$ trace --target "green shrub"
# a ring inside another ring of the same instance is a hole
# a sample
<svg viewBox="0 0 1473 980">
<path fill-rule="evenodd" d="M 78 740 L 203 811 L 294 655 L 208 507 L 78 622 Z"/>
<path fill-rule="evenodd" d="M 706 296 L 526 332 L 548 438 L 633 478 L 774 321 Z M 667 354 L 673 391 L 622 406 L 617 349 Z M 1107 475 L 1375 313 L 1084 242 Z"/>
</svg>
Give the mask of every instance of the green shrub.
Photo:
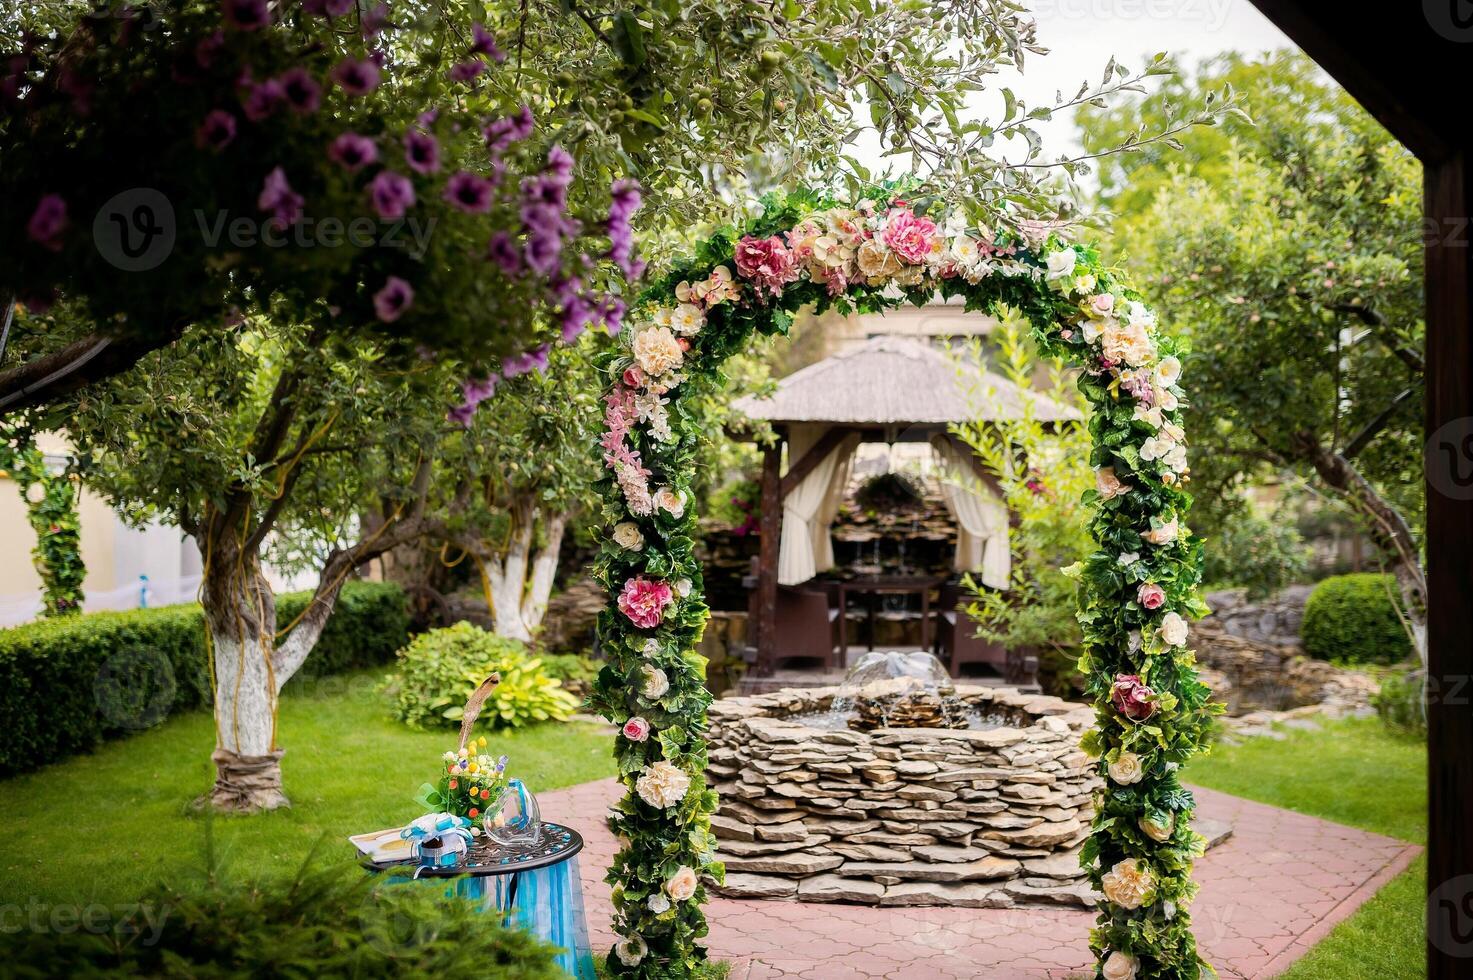
<svg viewBox="0 0 1473 980">
<path fill-rule="evenodd" d="M 446 897 L 444 884 L 389 884 L 351 865 L 326 871 L 300 872 L 295 880 L 265 884 L 209 884 L 187 889 L 161 885 L 145 895 L 130 916 L 80 930 L 22 930 L 0 937 L 0 952 L 9 976 L 21 978 L 100 978 L 123 976 L 214 978 L 265 977 L 358 978 L 367 977 L 495 977 L 499 980 L 567 980 L 554 960 L 555 949 L 525 931 L 506 928 L 471 901 Z"/>
<path fill-rule="evenodd" d="M 385 685 L 396 718 L 416 728 L 429 728 L 459 725 L 466 699 L 489 674 L 497 671 L 502 679 L 483 709 L 482 717 L 491 728 L 512 728 L 535 722 L 566 719 L 578 705 L 577 699 L 560 688 L 557 680 L 546 670 L 541 659 L 532 657 L 523 643 L 491 633 L 463 621 L 453 626 L 420 634 L 397 654 L 399 669 Z"/>
<path fill-rule="evenodd" d="M 603 662 L 585 654 L 544 654 L 538 655 L 544 669 L 551 676 L 570 694 L 581 701 L 591 691 L 593 682 L 603 666 Z"/>
<path fill-rule="evenodd" d="M 1250 600 L 1264 598 L 1287 586 L 1304 580 L 1308 573 L 1310 550 L 1293 523 L 1286 520 L 1261 517 L 1251 513 L 1241 513 L 1227 521 L 1219 534 L 1208 536 L 1204 550 L 1203 580 L 1220 587 L 1244 587 Z"/>
<path fill-rule="evenodd" d="M 1327 578 L 1318 584 L 1308 598 L 1301 627 L 1301 637 L 1306 653 L 1315 658 L 1353 664 L 1393 664 L 1407 659 L 1413 653 L 1409 638 L 1399 613 L 1400 596 L 1394 579 L 1389 575 L 1362 573 Z"/>
<path fill-rule="evenodd" d="M 0 632 L 0 776 L 35 768 L 96 747 L 104 738 L 153 726 L 175 711 L 204 707 L 212 701 L 201 608 L 193 604 L 152 609 L 106 612 L 40 621 Z M 408 620 L 403 592 L 393 584 L 357 582 L 346 584 L 321 639 L 289 687 L 308 678 L 387 662 L 407 638 Z M 285 626 L 307 605 L 309 593 L 286 594 L 278 598 L 278 620 Z"/>
<path fill-rule="evenodd" d="M 1392 730 L 1425 736 L 1427 724 L 1423 700 L 1425 671 L 1387 673 L 1377 694 L 1372 697 L 1371 702 L 1383 722 Z"/>
</svg>

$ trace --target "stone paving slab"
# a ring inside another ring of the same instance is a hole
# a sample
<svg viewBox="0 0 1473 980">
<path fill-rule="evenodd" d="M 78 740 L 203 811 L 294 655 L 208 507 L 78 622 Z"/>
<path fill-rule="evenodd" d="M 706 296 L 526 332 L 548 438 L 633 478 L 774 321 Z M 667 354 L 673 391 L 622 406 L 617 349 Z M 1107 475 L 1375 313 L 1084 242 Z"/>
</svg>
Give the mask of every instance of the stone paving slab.
<svg viewBox="0 0 1473 980">
<path fill-rule="evenodd" d="M 1087 941 L 1094 914 L 1070 909 L 877 908 L 864 906 L 712 898 L 708 905 L 711 956 L 734 961 L 733 980 L 764 980 L 793 977 L 808 980 L 962 980 L 966 978 L 1062 978 L 1087 976 L 1092 963 Z M 1196 876 L 1202 888 L 1192 910 L 1200 948 L 1225 979 L 1254 980 L 1276 976 L 1414 860 L 1421 848 L 1403 842 L 1206 789 L 1194 788 L 1201 818 L 1230 823 L 1233 835 L 1196 863 Z M 543 794 L 540 799 L 545 817 L 573 826 L 585 837 L 586 848 L 580 859 L 593 944 L 601 952 L 611 946 L 609 887 L 602 879 L 616 846 L 602 818 L 621 790 L 610 778 Z"/>
</svg>

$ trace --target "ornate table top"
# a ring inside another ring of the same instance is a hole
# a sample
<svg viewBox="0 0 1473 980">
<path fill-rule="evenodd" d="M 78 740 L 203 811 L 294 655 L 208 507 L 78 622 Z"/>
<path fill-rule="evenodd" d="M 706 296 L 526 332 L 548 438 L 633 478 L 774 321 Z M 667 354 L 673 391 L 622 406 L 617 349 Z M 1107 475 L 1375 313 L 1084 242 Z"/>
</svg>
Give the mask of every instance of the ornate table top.
<svg viewBox="0 0 1473 980">
<path fill-rule="evenodd" d="M 551 866 L 567 860 L 577 854 L 584 846 L 582 835 L 570 828 L 553 822 L 542 822 L 542 841 L 535 847 L 509 848 L 492 842 L 482 834 L 471 847 L 464 863 L 449 867 L 425 867 L 419 871 L 417 878 L 509 875 Z M 411 872 L 420 867 L 415 861 L 362 862 L 363 867 L 373 872 Z"/>
</svg>

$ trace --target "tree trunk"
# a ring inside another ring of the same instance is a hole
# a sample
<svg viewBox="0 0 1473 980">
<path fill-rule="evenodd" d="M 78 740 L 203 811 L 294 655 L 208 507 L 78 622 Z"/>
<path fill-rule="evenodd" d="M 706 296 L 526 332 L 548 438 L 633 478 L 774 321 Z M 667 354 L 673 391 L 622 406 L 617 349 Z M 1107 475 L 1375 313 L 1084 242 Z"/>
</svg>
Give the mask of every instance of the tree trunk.
<svg viewBox="0 0 1473 980">
<path fill-rule="evenodd" d="M 207 801 L 217 809 L 245 812 L 273 809 L 289 804 L 282 788 L 280 762 L 283 753 L 274 744 L 277 697 L 283 679 L 277 676 L 275 633 L 276 629 L 275 598 L 254 554 L 244 554 L 224 541 L 209 541 L 210 561 L 205 571 L 203 601 L 212 650 L 217 741 L 213 757 L 217 779 Z"/>
<path fill-rule="evenodd" d="M 1427 586 L 1416 543 L 1410 528 L 1398 510 L 1383 498 L 1346 457 L 1325 449 L 1313 434 L 1304 432 L 1294 438 L 1294 450 L 1314 467 L 1321 480 L 1367 520 L 1371 540 L 1383 555 L 1385 565 L 1396 579 L 1403 602 L 1409 634 L 1419 659 L 1425 667 L 1427 644 Z"/>
<path fill-rule="evenodd" d="M 560 513 L 545 518 L 541 546 L 534 549 L 536 527 L 540 511 L 533 505 L 521 503 L 513 506 L 510 513 L 511 529 L 505 549 L 499 553 L 490 549 L 484 541 L 466 542 L 479 558 L 486 580 L 495 632 L 499 635 L 529 643 L 542 622 L 554 582 L 561 543 L 565 532 L 568 514 Z"/>
</svg>

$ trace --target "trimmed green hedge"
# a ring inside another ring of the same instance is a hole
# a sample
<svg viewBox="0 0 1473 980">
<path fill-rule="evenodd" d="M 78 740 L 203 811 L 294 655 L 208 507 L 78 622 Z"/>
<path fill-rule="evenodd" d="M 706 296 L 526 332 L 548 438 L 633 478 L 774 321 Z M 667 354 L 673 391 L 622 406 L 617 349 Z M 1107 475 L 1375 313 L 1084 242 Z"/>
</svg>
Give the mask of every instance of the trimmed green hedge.
<svg viewBox="0 0 1473 980">
<path fill-rule="evenodd" d="M 201 609 L 193 604 L 152 609 L 97 613 L 32 623 L 0 632 L 0 777 L 31 769 L 92 749 L 107 737 L 153 726 L 175 711 L 204 707 L 210 703 L 210 684 Z M 316 648 L 287 687 L 309 678 L 392 661 L 395 650 L 407 643 L 409 623 L 404 594 L 396 585 L 355 581 L 345 586 Z M 289 624 L 307 604 L 309 592 L 278 596 L 278 623 Z"/>
<path fill-rule="evenodd" d="M 1327 578 L 1317 585 L 1308 598 L 1300 632 L 1306 653 L 1314 658 L 1357 664 L 1389 664 L 1403 661 L 1412 655 L 1411 643 L 1398 612 L 1399 592 L 1392 575 L 1360 573 Z"/>
</svg>

